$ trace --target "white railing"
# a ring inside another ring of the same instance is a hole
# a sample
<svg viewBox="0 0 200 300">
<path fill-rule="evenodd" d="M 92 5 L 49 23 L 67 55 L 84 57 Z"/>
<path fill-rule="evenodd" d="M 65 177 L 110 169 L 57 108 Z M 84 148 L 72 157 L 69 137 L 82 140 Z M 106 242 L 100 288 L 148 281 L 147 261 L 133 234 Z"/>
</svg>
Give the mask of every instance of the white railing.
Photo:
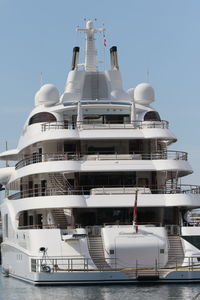
<svg viewBox="0 0 200 300">
<path fill-rule="evenodd" d="M 156 258 L 154 262 L 153 261 L 151 266 L 146 266 L 140 263 L 136 260 L 133 264 L 128 267 L 124 265 L 116 258 L 105 257 L 105 259 L 94 259 L 98 264 L 98 271 L 101 272 L 105 271 L 114 272 L 118 271 L 125 272 L 131 272 L 131 278 L 138 278 L 139 276 L 152 275 L 157 275 L 161 278 L 164 278 L 166 274 L 175 271 L 199 271 L 200 267 L 196 257 L 184 257 L 184 263 L 180 263 L 180 260 L 183 260 L 183 257 L 176 256 L 170 263 L 170 267 L 160 266 Z M 41 258 L 35 257 L 30 258 L 31 267 L 31 271 L 39 273 L 44 272 L 48 273 L 67 272 L 93 272 L 97 270 L 94 265 L 92 258 L 76 257 L 56 257 L 46 256 Z M 110 266 L 105 266 L 105 261 L 110 261 Z"/>
<path fill-rule="evenodd" d="M 180 151 L 166 150 L 168 151 L 156 151 L 148 153 L 141 152 L 124 154 L 116 152 L 110 153 L 88 153 L 78 153 L 74 152 L 58 153 L 46 153 L 42 154 L 36 153 L 26 157 L 18 162 L 15 166 L 16 170 L 31 164 L 50 161 L 75 160 L 81 160 L 85 161 L 92 160 L 171 160 L 183 160 L 187 161 L 187 156 L 188 156 L 186 152 Z"/>
<path fill-rule="evenodd" d="M 150 129 L 155 128 L 168 129 L 169 127 L 169 122 L 164 120 L 160 121 L 134 121 L 130 123 L 94 123 L 96 122 L 90 123 L 85 121 L 83 122 L 79 122 L 79 124 L 73 123 L 68 123 L 64 121 L 52 122 L 48 122 L 41 124 L 41 128 L 42 132 L 44 132 L 48 130 L 58 130 L 62 129 L 73 130 L 79 128 L 83 130 L 98 129 Z"/>
<path fill-rule="evenodd" d="M 79 271 L 80 272 L 95 271 L 96 269 L 92 259 L 91 258 L 77 257 L 56 257 L 44 256 L 46 257 L 38 258 L 31 258 L 31 271 L 34 272 L 52 272 L 50 273 L 59 272 L 75 272 Z M 116 269 L 112 269 L 108 267 L 106 269 L 105 267 L 105 263 L 104 259 L 98 259 L 98 258 L 94 260 L 96 261 L 94 262 L 98 263 L 98 270 L 101 271 L 116 271 Z M 107 258 L 112 261 L 114 265 L 115 264 L 116 258 Z"/>
<path fill-rule="evenodd" d="M 8 199 L 13 200 L 24 198 L 35 197 L 52 196 L 75 195 L 98 195 L 96 194 L 103 195 L 113 195 L 134 194 L 139 189 L 139 194 L 151 194 L 149 193 L 156 194 L 200 194 L 200 186 L 194 185 L 187 185 L 183 184 L 179 185 L 175 185 L 167 184 L 168 185 L 160 186 L 139 187 L 137 186 L 111 186 L 97 187 L 83 186 L 78 189 L 65 188 L 65 190 L 61 190 L 51 187 L 46 188 L 40 187 L 33 189 L 25 189 L 13 194 L 7 197 Z"/>
<path fill-rule="evenodd" d="M 124 194 L 135 194 L 137 190 L 139 194 L 151 194 L 151 192 L 150 188 L 142 187 L 112 187 L 105 187 L 101 188 L 95 188 L 91 189 L 90 195 L 99 195 L 103 194 L 104 195 L 109 194 L 107 195 Z"/>
</svg>

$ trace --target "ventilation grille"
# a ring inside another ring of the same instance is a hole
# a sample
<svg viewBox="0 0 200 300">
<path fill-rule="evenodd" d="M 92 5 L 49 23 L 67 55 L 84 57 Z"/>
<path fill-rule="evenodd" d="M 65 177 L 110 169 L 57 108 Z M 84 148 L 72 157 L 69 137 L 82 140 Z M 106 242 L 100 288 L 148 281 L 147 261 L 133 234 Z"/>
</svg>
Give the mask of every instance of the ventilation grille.
<svg viewBox="0 0 200 300">
<path fill-rule="evenodd" d="M 85 100 L 108 99 L 108 88 L 106 78 L 104 74 L 101 74 L 97 72 L 91 72 L 87 74 L 86 73 L 84 82 L 83 87 L 82 99 Z"/>
</svg>

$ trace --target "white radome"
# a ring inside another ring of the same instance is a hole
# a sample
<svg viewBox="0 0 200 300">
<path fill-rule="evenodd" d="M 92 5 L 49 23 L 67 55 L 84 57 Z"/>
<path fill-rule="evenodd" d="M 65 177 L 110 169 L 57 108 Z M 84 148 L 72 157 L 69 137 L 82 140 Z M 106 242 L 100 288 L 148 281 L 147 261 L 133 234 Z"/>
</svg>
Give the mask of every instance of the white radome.
<svg viewBox="0 0 200 300">
<path fill-rule="evenodd" d="M 113 100 L 119 100 L 123 99 L 126 100 L 130 100 L 128 94 L 124 91 L 120 89 L 116 89 L 111 92 L 111 96 Z"/>
<path fill-rule="evenodd" d="M 133 88 L 131 88 L 127 90 L 127 92 L 131 98 L 133 101 L 134 99 L 134 90 L 136 89 Z"/>
<path fill-rule="evenodd" d="M 137 85 L 134 91 L 134 98 L 135 102 L 139 104 L 148 105 L 153 102 L 155 101 L 155 93 L 153 87 L 148 83 L 142 83 Z"/>
<path fill-rule="evenodd" d="M 44 84 L 35 95 L 35 106 L 42 105 L 49 106 L 54 105 L 59 102 L 59 92 L 55 85 L 51 84 Z"/>
<path fill-rule="evenodd" d="M 93 22 L 90 20 L 88 20 L 86 24 L 86 28 L 88 29 L 92 29 L 93 27 Z"/>
</svg>

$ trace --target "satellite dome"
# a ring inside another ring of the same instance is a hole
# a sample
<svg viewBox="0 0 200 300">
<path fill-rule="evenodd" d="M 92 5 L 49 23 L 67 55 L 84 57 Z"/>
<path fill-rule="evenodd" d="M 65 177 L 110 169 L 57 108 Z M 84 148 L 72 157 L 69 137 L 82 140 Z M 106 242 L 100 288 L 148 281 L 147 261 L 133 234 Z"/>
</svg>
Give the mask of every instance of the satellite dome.
<svg viewBox="0 0 200 300">
<path fill-rule="evenodd" d="M 150 84 L 148 83 L 142 83 L 137 85 L 134 91 L 134 98 L 135 102 L 139 104 L 148 105 L 154 101 L 155 101 L 155 95 L 154 90 Z"/>
<path fill-rule="evenodd" d="M 132 99 L 134 99 L 134 90 L 136 89 L 133 88 L 131 88 L 127 90 L 127 92 L 131 98 Z"/>
<path fill-rule="evenodd" d="M 44 84 L 35 95 L 35 104 L 36 106 L 44 104 L 46 106 L 50 106 L 55 104 L 59 102 L 59 92 L 57 88 L 52 84 Z"/>
<path fill-rule="evenodd" d="M 111 98 L 114 100 L 130 100 L 128 93 L 121 89 L 116 89 L 112 91 L 111 94 Z"/>
</svg>

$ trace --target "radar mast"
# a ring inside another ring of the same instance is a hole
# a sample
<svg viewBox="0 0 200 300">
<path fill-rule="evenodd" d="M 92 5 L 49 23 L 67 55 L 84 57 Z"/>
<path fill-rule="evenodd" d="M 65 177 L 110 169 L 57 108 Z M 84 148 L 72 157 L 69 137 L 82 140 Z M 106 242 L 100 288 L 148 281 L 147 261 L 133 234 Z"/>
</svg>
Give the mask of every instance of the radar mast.
<svg viewBox="0 0 200 300">
<path fill-rule="evenodd" d="M 86 23 L 86 28 L 83 29 L 77 28 L 77 32 L 82 32 L 86 33 L 86 41 L 85 60 L 85 64 L 84 62 L 85 70 L 88 71 L 93 72 L 97 71 L 97 64 L 96 59 L 97 51 L 95 47 L 95 36 L 94 38 L 95 33 L 105 31 L 105 28 L 94 28 L 93 22 L 90 20 L 89 19 Z"/>
</svg>

